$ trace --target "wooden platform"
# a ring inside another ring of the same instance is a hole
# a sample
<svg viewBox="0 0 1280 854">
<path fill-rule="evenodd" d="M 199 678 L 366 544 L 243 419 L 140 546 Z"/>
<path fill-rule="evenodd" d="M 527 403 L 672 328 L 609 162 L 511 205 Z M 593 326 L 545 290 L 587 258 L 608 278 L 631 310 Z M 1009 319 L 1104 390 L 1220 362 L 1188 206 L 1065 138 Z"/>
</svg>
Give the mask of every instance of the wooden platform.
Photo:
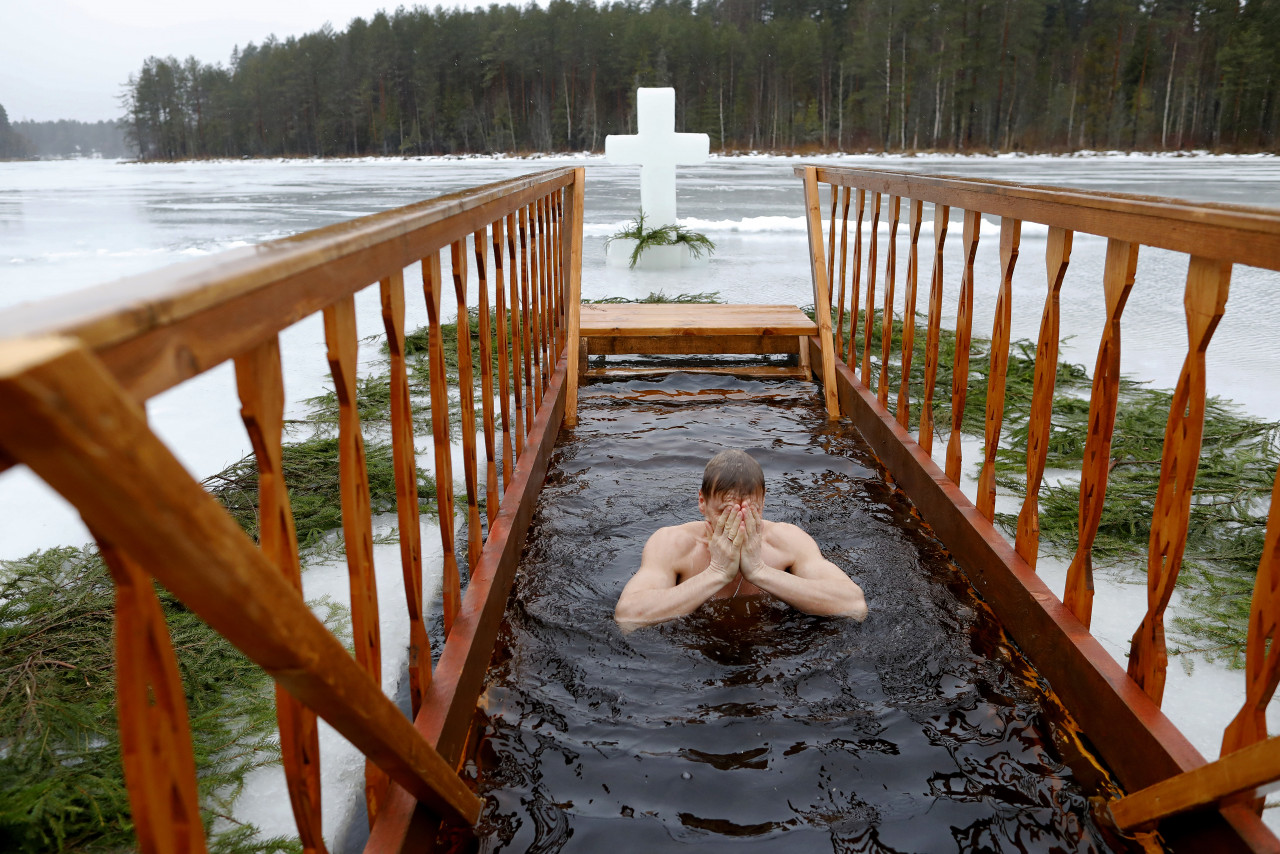
<svg viewBox="0 0 1280 854">
<path fill-rule="evenodd" d="M 757 375 L 810 376 L 807 347 L 800 346 L 806 337 L 817 334 L 817 325 L 794 305 L 664 304 L 585 304 L 581 306 L 580 326 L 581 342 L 579 365 L 582 376 L 593 377 L 662 369 L 588 369 L 588 355 L 634 355 L 797 354 L 799 366 L 792 368 L 748 366 L 727 366 L 681 369 Z"/>
</svg>

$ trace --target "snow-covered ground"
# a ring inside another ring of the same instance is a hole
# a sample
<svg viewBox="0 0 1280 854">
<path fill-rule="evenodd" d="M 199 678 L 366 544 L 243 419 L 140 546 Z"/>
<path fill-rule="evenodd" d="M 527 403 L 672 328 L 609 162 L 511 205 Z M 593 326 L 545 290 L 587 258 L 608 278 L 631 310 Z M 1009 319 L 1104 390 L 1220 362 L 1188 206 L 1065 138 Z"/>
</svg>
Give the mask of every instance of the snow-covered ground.
<svg viewBox="0 0 1280 854">
<path fill-rule="evenodd" d="M 140 165 L 93 160 L 0 164 L 0 307 L 43 299 L 236 246 L 249 245 L 445 193 L 553 166 L 588 165 L 583 290 L 585 297 L 715 291 L 728 302 L 812 302 L 800 183 L 791 170 L 804 159 L 754 155 L 712 158 L 708 165 L 680 170 L 681 221 L 715 239 L 718 248 L 710 265 L 658 274 L 605 267 L 604 241 L 638 211 L 637 169 L 612 166 L 593 156 L 243 161 Z M 1063 157 L 843 156 L 817 158 L 834 163 L 1280 207 L 1280 157 L 1093 154 Z M 1209 350 L 1209 392 L 1231 398 L 1255 415 L 1280 420 L 1280 385 L 1273 381 L 1280 358 L 1280 304 L 1275 273 L 1237 267 L 1227 313 Z M 147 411 L 155 428 L 195 476 L 205 478 L 251 451 L 239 417 L 231 367 L 226 364 L 149 402 Z M 1172 388 L 1186 350 L 1182 297 L 1186 260 L 1159 250 L 1143 250 L 1125 318 L 1123 372 Z M 40 548 L 89 541 L 74 511 L 21 468 L 0 476 L 0 558 L 15 558 Z M 1223 727 L 1244 701 L 1243 674 L 1200 660 L 1189 675 L 1176 665 L 1170 671 L 1165 710 L 1207 757 L 1217 757 Z M 1063 357 L 1092 369 L 1103 320 L 1101 278 L 1105 240 L 1077 234 L 1062 297 Z M 330 387 L 320 319 L 313 316 L 282 334 L 289 418 L 303 414 L 302 401 Z M 324 737 L 326 835 L 338 851 L 357 808 L 361 761 L 352 748 L 330 731 Z M 1145 588 L 1099 573 L 1093 631 L 1121 662 L 1145 600 Z M 1045 288 L 1044 229 L 1026 223 L 1014 283 L 1013 336 L 1036 339 Z M 386 688 L 394 696 L 407 639 L 397 548 L 388 545 L 377 552 Z M 291 833 L 292 820 L 278 769 L 258 773 L 240 814 L 270 833 Z M 990 331 L 998 274 L 998 222 L 984 220 L 977 258 L 974 334 Z M 953 326 L 959 280 L 961 215 L 953 211 L 947 243 L 944 323 Z M 305 576 L 307 594 L 347 602 L 345 566 L 340 562 L 310 567 Z M 382 332 L 376 287 L 357 296 L 358 330 L 362 337 Z M 419 271 L 408 269 L 407 329 L 424 325 L 427 315 L 417 290 Z M 426 586 L 438 586 L 439 540 L 434 520 L 424 520 L 425 549 L 436 558 Z M 927 281 L 932 254 L 932 217 L 927 208 L 921 239 L 921 286 Z M 1066 567 L 1043 556 L 1039 571 L 1060 594 Z M 967 442 L 965 493 L 972 497 L 979 441 Z M 899 241 L 897 307 L 902 310 L 907 246 Z M 373 370 L 377 344 L 362 347 L 364 370 Z M 429 446 L 418 463 L 430 472 Z M 888 226 L 881 220 L 881 259 Z"/>
</svg>

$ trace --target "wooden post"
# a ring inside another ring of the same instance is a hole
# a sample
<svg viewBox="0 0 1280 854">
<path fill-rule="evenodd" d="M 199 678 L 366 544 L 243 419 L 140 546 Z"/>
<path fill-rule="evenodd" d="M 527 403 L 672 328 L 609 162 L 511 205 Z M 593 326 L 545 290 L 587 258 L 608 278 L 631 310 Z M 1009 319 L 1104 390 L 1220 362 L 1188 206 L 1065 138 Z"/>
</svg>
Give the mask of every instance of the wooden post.
<svg viewBox="0 0 1280 854">
<path fill-rule="evenodd" d="M 498 218 L 492 225 L 492 242 L 494 258 L 497 336 L 498 346 L 500 408 L 503 444 L 502 449 L 502 491 L 504 494 L 512 479 L 513 451 L 511 397 L 511 373 L 509 341 L 514 341 L 508 322 L 508 314 L 504 273 L 503 218 Z"/>
<path fill-rule="evenodd" d="M 1101 519 L 1111 461 L 1110 450 L 1118 399 L 1120 375 L 1120 319 L 1135 278 L 1138 244 L 1112 239 L 1108 243 L 1103 282 L 1107 309 L 1107 319 L 1099 348 L 1090 400 L 1089 425 L 1081 471 L 1078 546 L 1068 570 L 1063 602 L 1087 628 L 1090 624 L 1093 593 L 1091 550 Z"/>
<path fill-rule="evenodd" d="M 1132 640 L 1128 669 L 1129 674 L 1159 706 L 1162 700 L 1167 664 L 1163 617 L 1179 573 L 1188 531 L 1191 499 L 1197 471 L 1204 425 L 1206 389 L 1205 364 L 1207 348 L 1226 307 L 1232 264 L 1192 256 L 1189 263 L 1184 304 L 1188 331 L 1188 352 L 1174 392 L 1165 432 L 1161 468 L 1150 535 L 1148 558 L 1148 609 Z"/>
<path fill-rule="evenodd" d="M 350 605 L 356 660 L 377 685 L 381 685 L 380 639 L 377 595 L 372 550 L 372 521 L 367 466 L 358 410 L 357 345 L 354 296 L 349 296 L 324 309 L 324 323 L 328 357 L 339 404 L 339 457 L 343 539 L 349 573 Z M 372 826 L 386 790 L 387 777 L 372 761 L 367 761 L 365 794 L 369 821 Z"/>
<path fill-rule="evenodd" d="M 478 280 L 479 342 L 481 369 L 481 399 L 486 458 L 486 513 L 489 531 L 495 521 L 500 500 L 496 454 L 493 382 L 493 349 L 487 274 L 487 228 L 474 233 L 473 240 Z"/>
<path fill-rule="evenodd" d="M 235 358 L 235 368 L 242 415 L 255 454 L 259 485 L 259 538 L 261 551 L 300 595 L 302 591 L 301 570 L 295 527 L 283 470 L 283 423 L 285 398 L 278 336 Z M 288 792 L 304 852 L 322 854 L 326 851 L 322 834 L 320 757 L 316 715 L 277 684 L 276 699 L 281 755 Z M 426 656 L 429 677 L 430 654 Z"/>
<path fill-rule="evenodd" d="M 910 383 L 913 358 L 919 261 L 918 256 L 918 243 L 921 227 L 923 204 L 921 200 L 909 198 L 909 256 L 904 298 L 904 319 L 901 346 L 901 373 L 897 404 L 897 419 L 905 431 L 910 429 Z"/>
<path fill-rule="evenodd" d="M 870 359 L 875 312 L 875 299 L 878 244 L 878 226 L 881 207 L 881 195 L 873 192 L 872 213 L 870 228 L 870 242 L 866 265 L 867 277 L 866 303 L 864 310 L 864 329 L 861 359 L 861 382 L 867 389 L 871 389 Z"/>
<path fill-rule="evenodd" d="M 982 212 L 974 210 L 965 210 L 963 231 L 964 265 L 958 302 L 955 355 L 953 367 L 951 405 L 951 429 L 947 449 L 945 473 L 954 484 L 960 484 L 962 459 L 961 438 L 968 383 L 968 374 L 972 329 L 974 265 L 979 238 Z"/>
<path fill-rule="evenodd" d="M 441 310 L 443 283 L 439 252 L 434 252 L 422 261 L 424 293 L 428 312 L 428 358 L 434 458 L 436 478 L 438 517 L 442 548 L 442 589 L 444 626 L 447 635 L 458 612 L 461 598 L 460 590 L 461 582 L 455 554 L 452 449 L 450 436 L 448 387 L 441 328 Z"/>
<path fill-rule="evenodd" d="M 168 627 L 150 576 L 142 567 L 95 532 L 101 554 L 112 576 L 116 591 L 115 625 L 116 703 L 121 742 L 121 756 L 138 847 L 143 854 L 200 854 L 207 850 L 198 801 L 196 773 L 184 690 Z M 314 804 L 318 820 L 318 798 Z"/>
<path fill-rule="evenodd" d="M 931 280 L 927 326 L 923 395 L 917 442 L 926 455 L 931 455 L 934 435 L 933 402 L 939 359 L 941 320 L 944 281 L 943 277 L 944 245 L 949 223 L 949 205 L 934 204 L 934 233 L 935 249 Z"/>
<path fill-rule="evenodd" d="M 885 295 L 882 314 L 881 355 L 881 366 L 877 390 L 877 398 L 881 406 L 888 408 L 888 378 L 893 332 L 893 306 L 896 281 L 897 233 L 900 217 L 901 196 L 890 196 L 890 228 L 887 251 L 885 279 Z"/>
<path fill-rule="evenodd" d="M 805 174 L 805 196 L 812 276 L 815 301 L 815 315 L 823 360 L 822 379 L 826 407 L 829 420 L 839 418 L 839 405 L 835 384 L 835 362 L 832 341 L 830 295 L 827 286 L 827 274 L 822 242 L 821 214 L 816 167 L 807 167 Z"/>
<path fill-rule="evenodd" d="M 1037 562 L 1039 542 L 1038 495 L 1046 463 L 1059 349 L 1059 296 L 1069 261 L 1072 241 L 1072 231 L 1053 226 L 1049 231 L 1046 247 L 1046 263 L 1048 290 L 1044 305 L 1038 343 L 1033 385 L 1033 396 L 1028 425 L 1026 493 L 1017 524 L 1015 550 L 1034 571 Z"/>
<path fill-rule="evenodd" d="M 581 304 L 581 280 L 585 178 L 585 168 L 579 167 L 576 171 L 566 205 L 567 232 L 563 232 L 562 263 L 566 273 L 567 290 L 565 294 L 566 350 L 568 365 L 566 392 L 567 397 L 564 426 L 571 428 L 577 425 L 580 346 Z"/>
<path fill-rule="evenodd" d="M 1222 746 L 1223 755 L 1236 751 L 1267 738 L 1266 710 L 1280 682 L 1280 644 L 1276 643 L 1280 612 L 1280 470 L 1278 470 L 1273 487 L 1263 551 L 1255 581 L 1246 641 L 1246 699 L 1241 709 L 1225 730 Z M 1260 814 L 1263 806 L 1261 799 L 1252 803 L 1253 810 Z"/>
<path fill-rule="evenodd" d="M 458 379 L 464 474 L 467 501 L 468 571 L 473 573 L 482 548 L 482 535 L 480 515 L 478 507 L 478 487 L 474 379 L 471 349 L 471 336 L 467 300 L 467 266 L 464 240 L 451 244 L 451 264 L 457 307 L 457 347 Z"/>
<path fill-rule="evenodd" d="M 990 347 L 988 382 L 984 422 L 985 426 L 984 460 L 977 487 L 976 508 L 989 521 L 993 521 L 996 495 L 995 474 L 995 462 L 1003 421 L 1006 383 L 1009 356 L 1013 273 L 1019 250 L 1021 220 L 1005 217 L 1001 222 L 1000 256 L 1001 260 L 1001 284 L 997 299 Z"/>
</svg>

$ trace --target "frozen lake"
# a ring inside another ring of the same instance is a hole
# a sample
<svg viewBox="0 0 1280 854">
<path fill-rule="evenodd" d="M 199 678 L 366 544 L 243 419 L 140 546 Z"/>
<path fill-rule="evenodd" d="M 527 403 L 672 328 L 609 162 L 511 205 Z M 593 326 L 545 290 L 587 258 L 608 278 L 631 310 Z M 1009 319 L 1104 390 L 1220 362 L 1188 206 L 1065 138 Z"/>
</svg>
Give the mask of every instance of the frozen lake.
<svg viewBox="0 0 1280 854">
<path fill-rule="evenodd" d="M 826 162 L 1215 201 L 1280 207 L 1280 157 L 840 157 L 809 160 L 753 156 L 714 159 L 703 167 L 680 169 L 680 219 L 714 239 L 718 249 L 709 265 L 675 272 L 639 273 L 604 266 L 604 241 L 638 210 L 638 169 L 608 165 L 599 158 L 242 161 L 139 165 L 106 161 L 0 163 L 0 308 L 69 293 L 143 271 L 393 208 L 436 195 L 552 167 L 587 164 L 583 289 L 585 298 L 710 291 L 731 302 L 812 303 L 800 182 L 791 171 L 800 162 Z M 1278 274 L 1237 266 L 1227 311 L 1209 350 L 1209 389 L 1260 416 L 1280 421 L 1280 384 L 1273 379 L 1280 360 Z M 1187 347 L 1182 302 L 1187 262 L 1169 253 L 1143 249 L 1125 317 L 1122 371 L 1162 387 L 1173 387 Z M 228 365 L 149 402 L 151 421 L 197 477 L 206 477 L 249 452 Z M 78 545 L 89 540 L 74 512 L 24 470 L 0 474 L 0 559 L 60 544 Z M 1063 356 L 1092 370 L 1103 319 L 1101 276 L 1105 240 L 1077 234 L 1062 297 Z M 1185 704 L 1167 710 L 1207 756 L 1216 756 L 1221 729 L 1243 699 L 1241 675 L 1199 666 L 1194 691 L 1175 683 L 1185 675 L 1171 671 L 1169 697 Z M 1023 229 L 1013 302 L 1013 336 L 1036 339 L 1045 289 L 1043 256 L 1045 229 L 1028 224 Z M 284 332 L 286 388 L 293 405 L 324 390 L 329 383 L 318 317 Z M 989 336 L 998 276 L 998 223 L 984 223 L 977 264 L 974 333 Z M 1111 601 L 1126 603 L 1111 619 L 1101 604 L 1094 628 L 1114 654 L 1123 655 L 1145 590 L 1122 584 Z M 943 325 L 953 326 L 960 273 L 960 216 L 952 212 Z M 361 335 L 381 332 L 376 292 L 367 292 L 358 304 Z M 926 210 L 920 282 L 927 287 L 932 221 Z M 410 287 L 408 327 L 425 324 L 425 309 Z M 899 311 L 906 265 L 904 254 L 899 264 Z M 967 467 L 978 456 L 972 442 L 966 446 Z"/>
</svg>

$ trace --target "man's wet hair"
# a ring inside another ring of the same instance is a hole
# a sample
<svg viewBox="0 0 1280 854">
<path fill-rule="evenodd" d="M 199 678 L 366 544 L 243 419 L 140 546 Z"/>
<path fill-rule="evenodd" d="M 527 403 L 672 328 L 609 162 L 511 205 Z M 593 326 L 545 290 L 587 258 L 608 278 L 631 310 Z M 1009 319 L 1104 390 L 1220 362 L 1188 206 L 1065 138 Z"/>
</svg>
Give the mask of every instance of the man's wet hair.
<svg viewBox="0 0 1280 854">
<path fill-rule="evenodd" d="M 750 496 L 763 495 L 765 491 L 765 481 L 761 466 L 748 454 L 741 450 L 727 449 L 714 455 L 705 468 L 701 489 L 701 493 L 704 498 L 732 493 L 744 498 Z"/>
</svg>

